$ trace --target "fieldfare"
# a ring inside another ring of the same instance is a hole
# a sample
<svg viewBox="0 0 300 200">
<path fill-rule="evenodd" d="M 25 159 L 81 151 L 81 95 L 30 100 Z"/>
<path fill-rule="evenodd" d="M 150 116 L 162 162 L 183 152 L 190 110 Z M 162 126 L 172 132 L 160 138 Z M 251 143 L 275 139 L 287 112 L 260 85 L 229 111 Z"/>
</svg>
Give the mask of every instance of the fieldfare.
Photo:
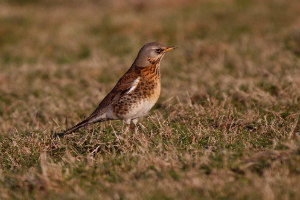
<svg viewBox="0 0 300 200">
<path fill-rule="evenodd" d="M 126 124 L 130 125 L 131 121 L 136 125 L 139 118 L 144 116 L 155 104 L 159 97 L 161 89 L 160 66 L 161 60 L 166 53 L 176 48 L 172 46 L 168 47 L 156 42 L 152 42 L 144 45 L 140 50 L 135 60 L 130 68 L 120 79 L 115 86 L 100 103 L 92 114 L 84 120 L 73 127 L 65 131 L 63 134 L 71 133 L 84 126 L 95 123 L 110 120 L 124 120 Z"/>
</svg>

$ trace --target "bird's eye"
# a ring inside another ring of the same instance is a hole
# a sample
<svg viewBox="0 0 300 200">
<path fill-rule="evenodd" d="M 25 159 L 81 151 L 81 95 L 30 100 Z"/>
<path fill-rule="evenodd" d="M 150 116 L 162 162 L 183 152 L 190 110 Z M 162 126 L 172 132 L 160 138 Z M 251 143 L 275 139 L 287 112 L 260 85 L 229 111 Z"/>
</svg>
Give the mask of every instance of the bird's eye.
<svg viewBox="0 0 300 200">
<path fill-rule="evenodd" d="M 160 54 L 163 50 L 161 49 L 156 49 L 156 53 Z"/>
</svg>

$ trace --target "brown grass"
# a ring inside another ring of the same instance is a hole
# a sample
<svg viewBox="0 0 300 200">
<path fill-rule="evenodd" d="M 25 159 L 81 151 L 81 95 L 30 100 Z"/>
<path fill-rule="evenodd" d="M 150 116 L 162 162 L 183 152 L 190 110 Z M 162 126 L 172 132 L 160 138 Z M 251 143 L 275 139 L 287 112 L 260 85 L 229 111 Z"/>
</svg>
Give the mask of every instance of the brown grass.
<svg viewBox="0 0 300 200">
<path fill-rule="evenodd" d="M 15 0 L 0 2 L 0 199 L 268 199 L 300 199 L 300 175 L 299 123 L 300 84 L 300 57 L 299 2 L 295 0 L 253 1 L 248 0 L 154 1 L 104 1 Z M 156 106 L 141 122 L 138 134 L 123 134 L 124 126 L 122 122 L 109 122 L 95 125 L 61 139 L 53 137 L 53 133 L 63 130 L 79 121 L 89 114 L 131 64 L 141 46 L 150 40 L 180 47 L 175 52 L 166 56 L 162 63 L 162 94 Z"/>
</svg>

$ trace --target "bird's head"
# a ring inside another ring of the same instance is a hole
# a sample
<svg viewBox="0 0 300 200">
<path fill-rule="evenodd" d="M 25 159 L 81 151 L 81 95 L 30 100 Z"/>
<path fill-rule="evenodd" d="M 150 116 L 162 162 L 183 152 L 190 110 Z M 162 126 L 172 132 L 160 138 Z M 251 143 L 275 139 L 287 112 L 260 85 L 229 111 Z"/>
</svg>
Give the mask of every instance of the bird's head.
<svg viewBox="0 0 300 200">
<path fill-rule="evenodd" d="M 140 50 L 134 64 L 138 67 L 147 67 L 160 62 L 162 58 L 165 54 L 167 52 L 175 49 L 177 47 L 171 46 L 165 46 L 159 43 L 155 42 L 152 42 L 145 44 Z"/>
</svg>

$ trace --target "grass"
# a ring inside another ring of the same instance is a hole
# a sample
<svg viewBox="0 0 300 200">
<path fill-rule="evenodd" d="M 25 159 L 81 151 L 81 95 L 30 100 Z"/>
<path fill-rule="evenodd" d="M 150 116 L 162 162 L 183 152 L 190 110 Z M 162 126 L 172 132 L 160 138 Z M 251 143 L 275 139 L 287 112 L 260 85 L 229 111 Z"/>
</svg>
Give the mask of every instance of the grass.
<svg viewBox="0 0 300 200">
<path fill-rule="evenodd" d="M 285 1 L 232 0 L 226 1 L 209 0 L 195 1 L 157 1 L 145 2 L 81 1 L 16 0 L 1 2 L 0 10 L 0 199 L 268 199 L 299 199 L 300 176 L 299 121 L 300 91 L 300 58 L 299 1 Z M 54 138 L 53 134 L 73 125 L 89 114 L 131 64 L 141 46 L 148 41 L 156 41 L 180 47 L 165 57 L 162 63 L 162 91 L 160 99 L 152 111 L 141 122 L 138 134 L 124 134 L 124 123 L 115 121 L 94 125 L 64 138 Z"/>
</svg>

